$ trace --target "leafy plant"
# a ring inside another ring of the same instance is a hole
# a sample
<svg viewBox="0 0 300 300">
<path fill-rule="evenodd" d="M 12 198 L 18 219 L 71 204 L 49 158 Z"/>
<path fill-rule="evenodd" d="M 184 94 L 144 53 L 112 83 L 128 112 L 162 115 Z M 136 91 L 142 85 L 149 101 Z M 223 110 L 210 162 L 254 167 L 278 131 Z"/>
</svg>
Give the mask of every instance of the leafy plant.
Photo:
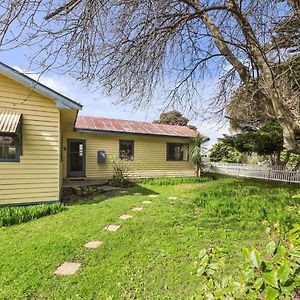
<svg viewBox="0 0 300 300">
<path fill-rule="evenodd" d="M 55 203 L 53 204 L 46 204 L 30 206 L 14 207 L 4 207 L 0 208 L 0 227 L 6 226 L 10 226 L 30 221 L 31 220 L 40 218 L 44 216 L 51 215 L 55 214 L 62 211 L 66 209 L 64 205 L 60 203 Z"/>
<path fill-rule="evenodd" d="M 191 143 L 189 146 L 189 155 L 191 162 L 195 165 L 196 169 L 196 176 L 200 176 L 201 170 L 202 166 L 203 168 L 202 155 L 203 155 L 205 150 L 206 150 L 205 145 L 209 140 L 209 138 L 199 134 L 197 136 L 193 138 Z"/>
<path fill-rule="evenodd" d="M 233 142 L 231 141 L 231 137 L 227 136 L 224 136 L 224 138 L 220 139 L 217 143 L 213 145 L 211 149 L 210 148 L 209 157 L 210 161 L 215 162 L 239 163 L 243 161 L 244 156 L 242 153 L 235 149 Z"/>
<path fill-rule="evenodd" d="M 182 184 L 197 183 L 206 182 L 211 180 L 211 178 L 207 177 L 162 177 L 158 178 L 153 178 L 145 179 L 141 182 L 149 185 L 164 186 L 169 186 L 173 185 Z"/>
<path fill-rule="evenodd" d="M 200 252 L 198 273 L 200 277 L 202 285 L 202 292 L 199 299 L 264 299 L 268 300 L 279 299 L 292 299 L 300 296 L 300 225 L 298 224 L 286 234 L 280 234 L 278 224 L 273 231 L 268 230 L 270 234 L 270 241 L 262 252 L 255 249 L 250 250 L 246 247 L 243 251 L 245 263 L 243 264 L 242 273 L 236 282 L 232 277 L 222 276 L 220 271 L 224 265 L 224 261 L 223 250 L 219 248 L 211 248 Z"/>
<path fill-rule="evenodd" d="M 120 159 L 115 157 L 116 158 L 112 158 L 113 171 L 113 175 L 111 181 L 112 186 L 125 187 L 132 186 L 134 183 L 135 172 L 134 163 L 129 159 L 124 158 Z"/>
</svg>

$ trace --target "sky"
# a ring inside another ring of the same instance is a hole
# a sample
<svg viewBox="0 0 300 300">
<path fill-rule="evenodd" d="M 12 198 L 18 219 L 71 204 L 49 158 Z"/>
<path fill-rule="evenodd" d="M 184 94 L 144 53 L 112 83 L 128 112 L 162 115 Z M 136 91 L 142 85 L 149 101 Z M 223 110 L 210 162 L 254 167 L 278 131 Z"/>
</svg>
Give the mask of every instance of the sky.
<svg viewBox="0 0 300 300">
<path fill-rule="evenodd" d="M 80 112 L 81 115 L 86 115 L 103 117 L 130 120 L 151 122 L 159 117 L 160 113 L 164 111 L 164 107 L 159 107 L 158 101 L 153 100 L 153 105 L 149 108 L 135 110 L 129 105 L 114 104 L 115 100 L 112 96 L 109 96 L 103 93 L 100 88 L 94 86 L 87 88 L 70 76 L 59 74 L 51 71 L 44 74 L 39 78 L 40 82 L 66 96 L 82 104 L 84 108 Z M 13 49 L 15 50 L 0 51 L 0 61 L 36 79 L 40 76 L 32 73 L 29 68 L 29 61 L 27 57 L 30 55 L 29 50 L 25 48 Z M 207 146 L 209 149 L 223 134 L 228 133 L 227 127 L 218 125 L 214 120 L 208 120 L 204 121 L 199 117 L 192 116 L 187 113 L 183 114 L 190 119 L 190 124 L 196 125 L 199 132 L 211 138 Z M 216 82 L 211 80 L 203 83 L 204 88 L 203 95 L 209 97 L 213 97 L 213 86 L 216 86 Z"/>
</svg>

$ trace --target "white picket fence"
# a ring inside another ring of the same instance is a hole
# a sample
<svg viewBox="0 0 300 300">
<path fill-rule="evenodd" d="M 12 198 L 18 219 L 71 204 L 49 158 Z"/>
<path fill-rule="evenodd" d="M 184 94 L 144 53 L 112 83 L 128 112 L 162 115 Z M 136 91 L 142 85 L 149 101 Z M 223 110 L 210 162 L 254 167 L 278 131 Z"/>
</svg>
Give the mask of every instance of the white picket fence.
<svg viewBox="0 0 300 300">
<path fill-rule="evenodd" d="M 272 168 L 267 166 L 254 165 L 250 165 L 230 163 L 211 163 L 207 167 L 211 172 L 215 172 L 221 174 L 238 177 L 245 178 L 249 178 L 260 179 L 270 181 L 275 181 L 287 183 L 300 184 L 300 171 L 293 171 L 280 167 L 276 168 Z"/>
</svg>

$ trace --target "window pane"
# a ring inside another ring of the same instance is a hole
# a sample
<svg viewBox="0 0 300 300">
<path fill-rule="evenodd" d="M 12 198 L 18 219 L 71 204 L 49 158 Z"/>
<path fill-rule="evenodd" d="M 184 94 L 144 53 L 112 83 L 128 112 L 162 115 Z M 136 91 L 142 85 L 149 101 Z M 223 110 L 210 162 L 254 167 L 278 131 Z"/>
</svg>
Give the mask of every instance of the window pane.
<svg viewBox="0 0 300 300">
<path fill-rule="evenodd" d="M 188 160 L 188 145 L 184 144 L 182 144 L 168 143 L 167 151 L 168 151 L 167 155 L 167 159 L 177 161 Z"/>
<path fill-rule="evenodd" d="M 70 166 L 70 172 L 82 172 L 84 168 L 84 161 L 83 157 L 84 151 L 84 145 L 82 142 L 78 141 L 71 141 L 69 145 Z"/>
<path fill-rule="evenodd" d="M 125 158 L 126 159 L 131 159 L 131 161 L 134 157 L 134 142 L 132 141 L 120 141 L 120 151 L 119 155 L 121 159 Z"/>
<path fill-rule="evenodd" d="M 183 160 L 187 161 L 188 159 L 188 145 L 183 145 L 182 149 L 183 147 Z"/>
<path fill-rule="evenodd" d="M 176 145 L 178 146 L 175 146 L 175 160 L 182 160 L 182 147 L 180 145 Z"/>
<path fill-rule="evenodd" d="M 5 160 L 12 160 L 16 159 L 16 137 L 14 136 L 0 136 L 0 159 Z"/>
</svg>

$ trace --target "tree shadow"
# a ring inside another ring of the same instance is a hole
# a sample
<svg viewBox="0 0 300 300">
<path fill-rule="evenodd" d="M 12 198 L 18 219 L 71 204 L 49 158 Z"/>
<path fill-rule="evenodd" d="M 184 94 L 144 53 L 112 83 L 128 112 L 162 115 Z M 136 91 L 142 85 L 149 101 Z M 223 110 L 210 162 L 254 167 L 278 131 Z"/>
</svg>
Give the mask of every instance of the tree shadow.
<svg viewBox="0 0 300 300">
<path fill-rule="evenodd" d="M 62 200 L 63 203 L 68 206 L 76 205 L 95 204 L 100 203 L 106 200 L 116 198 L 114 197 L 136 196 L 145 196 L 153 194 L 154 195 L 158 195 L 158 193 L 148 188 L 146 188 L 138 184 L 131 187 L 123 188 L 116 190 L 101 192 L 101 187 L 98 188 L 100 189 L 91 194 L 86 196 L 77 196 L 70 199 L 66 199 Z"/>
</svg>

